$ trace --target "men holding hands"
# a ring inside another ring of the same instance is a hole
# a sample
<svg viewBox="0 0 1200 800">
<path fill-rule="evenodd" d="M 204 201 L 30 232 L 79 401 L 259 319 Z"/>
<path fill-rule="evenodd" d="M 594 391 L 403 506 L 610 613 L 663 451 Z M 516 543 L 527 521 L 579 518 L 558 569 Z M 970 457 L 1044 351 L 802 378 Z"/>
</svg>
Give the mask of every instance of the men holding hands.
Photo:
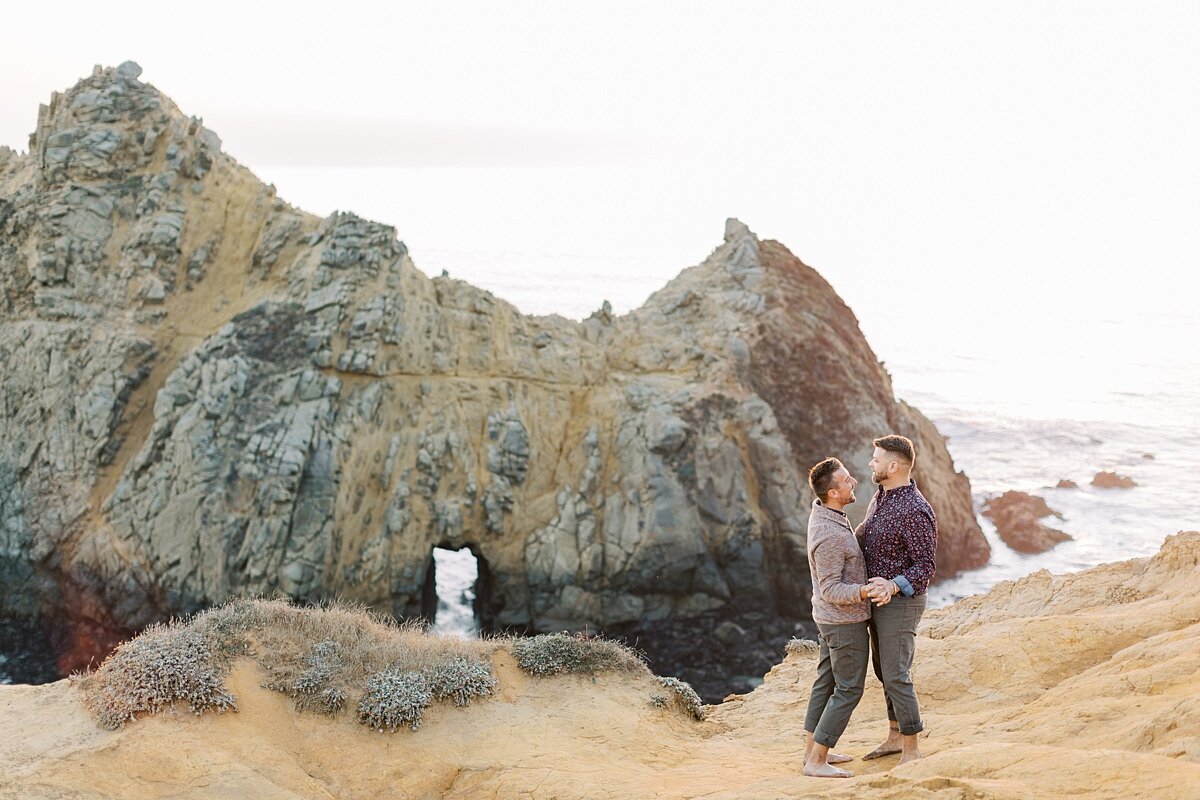
<svg viewBox="0 0 1200 800">
<path fill-rule="evenodd" d="M 815 496 L 808 527 L 808 556 L 813 585 L 813 618 L 819 629 L 820 657 L 805 722 L 807 736 L 803 774 L 814 777 L 849 777 L 853 774 L 834 765 L 852 758 L 831 752 L 863 694 L 868 655 L 885 690 L 889 723 L 888 738 L 864 759 L 902 753 L 900 764 L 920 757 L 916 736 L 923 728 L 917 699 L 910 675 L 915 649 L 915 629 L 925 609 L 927 587 L 934 574 L 937 535 L 936 516 L 911 477 L 916 455 L 912 442 L 904 436 L 888 435 L 875 440 L 870 466 L 875 490 L 862 523 L 854 530 L 843 509 L 854 502 L 857 482 L 837 458 L 827 458 L 810 469 L 809 482 Z"/>
</svg>

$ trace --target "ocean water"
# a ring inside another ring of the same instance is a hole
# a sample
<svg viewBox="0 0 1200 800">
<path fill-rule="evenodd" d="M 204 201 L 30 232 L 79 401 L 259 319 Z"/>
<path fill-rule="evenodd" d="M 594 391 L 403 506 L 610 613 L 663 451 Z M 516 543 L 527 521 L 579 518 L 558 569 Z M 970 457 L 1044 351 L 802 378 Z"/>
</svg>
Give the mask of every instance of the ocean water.
<svg viewBox="0 0 1200 800">
<path fill-rule="evenodd" d="M 922 410 L 946 437 L 957 466 L 970 477 L 977 511 L 984 500 L 1013 488 L 1041 496 L 1062 518 L 1042 520 L 1074 537 L 1043 554 L 1025 555 L 1014 552 L 999 539 L 989 519 L 979 517 L 993 550 L 990 564 L 938 584 L 931 590 L 931 605 L 941 605 L 1044 568 L 1056 573 L 1076 571 L 1103 563 L 1154 554 L 1168 534 L 1200 528 L 1200 514 L 1191 502 L 1192 479 L 1200 470 L 1200 400 L 1199 317 L 1146 312 L 1123 319 L 1066 319 L 1042 331 L 1049 334 L 1036 357 L 1009 349 L 1005 342 L 963 339 L 930 358 L 913 346 L 881 347 L 894 380 L 896 394 Z M 1099 470 L 1112 470 L 1135 479 L 1133 489 L 1099 489 L 1089 483 Z M 1076 481 L 1078 489 L 1053 489 L 1060 478 Z M 1069 336 L 1075 346 L 1060 345 Z"/>
<path fill-rule="evenodd" d="M 468 549 L 451 550 L 436 547 L 433 552 L 438 603 L 431 631 L 435 633 L 471 637 L 478 635 L 479 627 L 473 609 L 476 580 L 478 576 L 478 564 L 476 558 Z"/>
</svg>

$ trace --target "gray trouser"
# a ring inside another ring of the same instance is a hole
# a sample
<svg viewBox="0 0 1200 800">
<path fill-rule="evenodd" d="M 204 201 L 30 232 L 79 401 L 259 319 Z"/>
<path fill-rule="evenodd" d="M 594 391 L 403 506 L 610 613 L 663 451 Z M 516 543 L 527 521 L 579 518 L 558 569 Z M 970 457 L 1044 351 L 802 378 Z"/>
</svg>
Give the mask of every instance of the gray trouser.
<svg viewBox="0 0 1200 800">
<path fill-rule="evenodd" d="M 868 622 L 831 624 L 818 623 L 819 658 L 817 676 L 812 687 L 804 729 L 811 733 L 814 742 L 832 748 L 844 731 L 853 711 L 862 698 L 869 651 Z"/>
<path fill-rule="evenodd" d="M 898 593 L 887 605 L 873 607 L 870 628 L 872 663 L 875 674 L 884 686 L 889 720 L 898 722 L 900 734 L 913 735 L 923 730 L 918 701 L 910 675 L 916 647 L 915 632 L 926 606 L 925 594 L 909 597 Z"/>
</svg>

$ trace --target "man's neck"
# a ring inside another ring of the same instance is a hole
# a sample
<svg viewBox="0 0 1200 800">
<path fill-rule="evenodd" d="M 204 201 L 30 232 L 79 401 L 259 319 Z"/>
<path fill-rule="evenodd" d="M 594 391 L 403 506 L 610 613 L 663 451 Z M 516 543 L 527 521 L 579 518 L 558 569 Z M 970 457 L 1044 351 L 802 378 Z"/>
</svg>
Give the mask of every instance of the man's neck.
<svg viewBox="0 0 1200 800">
<path fill-rule="evenodd" d="M 831 499 L 823 501 L 823 505 L 830 509 L 844 513 L 845 504 L 844 504 Z"/>
<path fill-rule="evenodd" d="M 879 485 L 886 491 L 890 491 L 908 485 L 911 481 L 911 472 L 906 472 L 902 474 L 898 473 L 883 481 Z"/>
</svg>

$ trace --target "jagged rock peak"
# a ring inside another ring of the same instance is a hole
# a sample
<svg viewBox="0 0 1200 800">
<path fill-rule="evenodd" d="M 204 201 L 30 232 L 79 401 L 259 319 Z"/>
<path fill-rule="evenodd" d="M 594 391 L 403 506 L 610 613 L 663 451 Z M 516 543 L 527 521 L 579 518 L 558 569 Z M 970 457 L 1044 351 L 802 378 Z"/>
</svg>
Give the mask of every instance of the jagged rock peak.
<svg viewBox="0 0 1200 800">
<path fill-rule="evenodd" d="M 727 243 L 739 238 L 748 237 L 756 243 L 758 240 L 756 236 L 746 224 L 735 218 L 730 218 L 726 219 L 724 238 Z"/>
<path fill-rule="evenodd" d="M 29 141 L 30 153 L 36 157 L 47 178 L 79 178 L 120 177 L 143 170 L 150 162 L 156 146 L 171 129 L 182 131 L 211 157 L 221 151 L 221 140 L 213 131 L 204 128 L 199 118 L 185 116 L 171 100 L 150 84 L 140 81 L 141 67 L 133 61 L 127 61 L 116 67 L 95 67 L 91 76 L 83 79 L 65 93 L 54 92 L 49 103 L 40 107 L 37 126 Z"/>
</svg>

